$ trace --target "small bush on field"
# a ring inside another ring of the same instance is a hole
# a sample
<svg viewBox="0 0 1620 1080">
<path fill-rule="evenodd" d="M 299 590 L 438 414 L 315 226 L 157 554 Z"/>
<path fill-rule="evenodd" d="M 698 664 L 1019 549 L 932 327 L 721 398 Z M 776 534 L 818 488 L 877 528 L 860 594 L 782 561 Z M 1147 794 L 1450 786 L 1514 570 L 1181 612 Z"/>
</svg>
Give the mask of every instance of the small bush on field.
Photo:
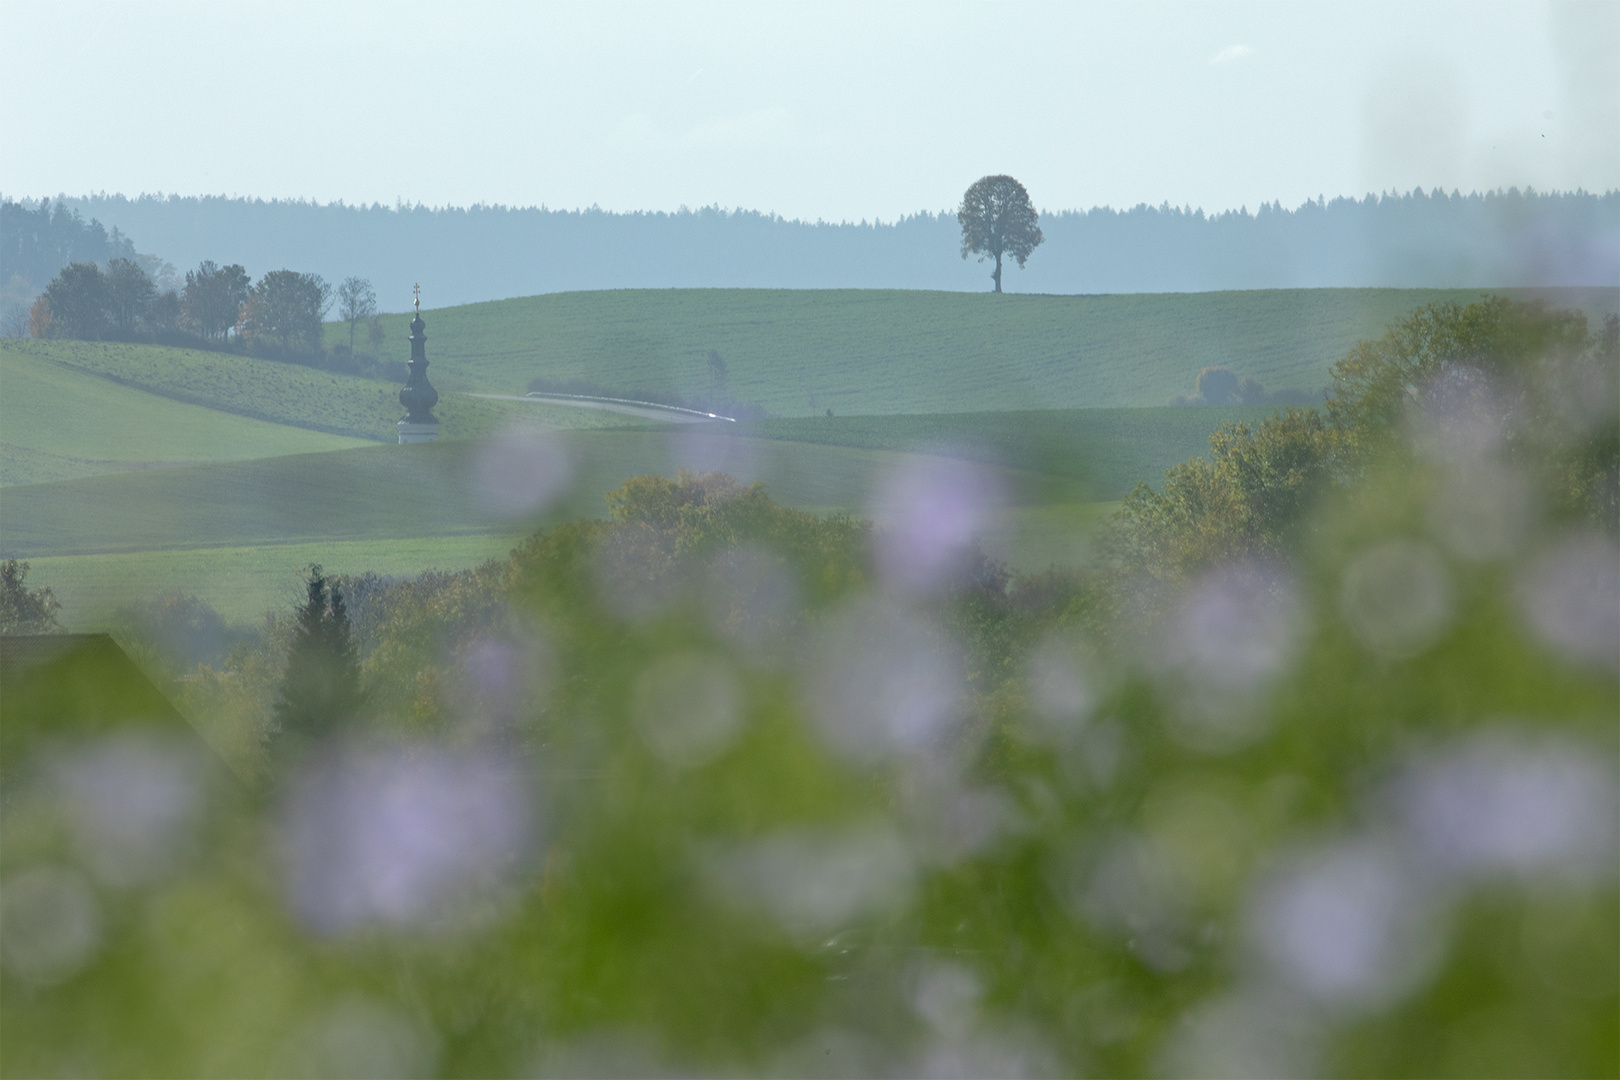
<svg viewBox="0 0 1620 1080">
<path fill-rule="evenodd" d="M 1268 392 L 1260 381 L 1250 376 L 1240 377 L 1227 368 L 1219 366 L 1206 366 L 1198 373 L 1194 396 L 1178 395 L 1169 400 L 1171 406 L 1219 406 L 1281 404 L 1310 404 L 1320 400 L 1320 395 L 1312 392 L 1284 390 Z"/>
</svg>

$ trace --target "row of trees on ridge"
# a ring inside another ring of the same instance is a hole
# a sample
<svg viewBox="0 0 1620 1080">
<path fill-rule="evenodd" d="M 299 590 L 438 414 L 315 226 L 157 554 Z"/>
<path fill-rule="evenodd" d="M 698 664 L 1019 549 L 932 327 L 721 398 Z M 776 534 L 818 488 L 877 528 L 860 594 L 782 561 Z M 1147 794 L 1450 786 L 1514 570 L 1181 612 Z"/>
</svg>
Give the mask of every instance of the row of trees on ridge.
<svg viewBox="0 0 1620 1080">
<path fill-rule="evenodd" d="M 74 262 L 63 268 L 34 302 L 28 317 L 28 333 L 35 338 L 136 341 L 247 350 L 321 366 L 378 368 L 374 358 L 367 364 L 354 355 L 355 336 L 360 324 L 367 324 L 366 340 L 374 354 L 384 339 L 374 291 L 368 279 L 351 276 L 334 288 L 319 275 L 286 269 L 267 272 L 255 283 L 240 263 L 222 266 L 209 259 L 185 274 L 182 287 L 161 292 L 147 271 L 132 258 L 114 258 L 104 268 L 93 262 Z M 349 328 L 349 345 L 336 347 L 337 358 L 328 355 L 324 345 L 324 321 L 334 306 Z"/>
</svg>

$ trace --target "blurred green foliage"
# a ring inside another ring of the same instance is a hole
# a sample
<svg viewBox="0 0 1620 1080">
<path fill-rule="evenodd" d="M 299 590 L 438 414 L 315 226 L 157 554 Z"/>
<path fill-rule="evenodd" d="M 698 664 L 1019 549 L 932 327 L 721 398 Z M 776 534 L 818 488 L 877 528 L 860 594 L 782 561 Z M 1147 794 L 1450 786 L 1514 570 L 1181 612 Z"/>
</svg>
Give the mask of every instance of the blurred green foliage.
<svg viewBox="0 0 1620 1080">
<path fill-rule="evenodd" d="M 1561 397 L 1547 387 L 1614 378 L 1613 346 L 1559 313 L 1492 305 L 1428 311 L 1343 362 L 1336 407 L 1223 430 L 1203 460 L 1128 500 L 1110 561 L 1089 569 L 1015 577 L 968 545 L 918 587 L 872 556 L 907 529 L 793 510 L 718 473 L 633 478 L 609 494 L 609 518 L 553 525 L 479 569 L 402 580 L 344 578 L 372 711 L 309 773 L 266 771 L 254 785 L 212 794 L 182 856 L 131 886 L 98 871 L 72 784 L 75 747 L 39 748 L 34 771 L 7 775 L 0 867 L 8 914 L 1 926 L 0 1072 L 185 1075 L 832 1074 L 868 1075 L 1613 1075 L 1620 1067 L 1620 920 L 1615 835 L 1617 691 L 1612 498 L 1614 395 Z M 181 702 L 192 715 L 241 713 L 237 748 L 274 739 L 274 726 L 245 704 L 272 688 L 289 631 L 284 624 L 188 685 Z M 31 918 L 63 945 L 43 959 L 13 935 Z M 62 912 L 94 911 L 95 934 L 67 935 Z"/>
<path fill-rule="evenodd" d="M 1505 463 L 1529 472 L 1555 518 L 1580 518 L 1613 532 L 1620 509 L 1620 426 L 1613 407 L 1620 359 L 1620 321 L 1611 315 L 1601 333 L 1590 334 L 1583 313 L 1493 297 L 1465 306 L 1449 303 L 1427 306 L 1391 327 L 1381 339 L 1359 343 L 1333 367 L 1324 413 L 1292 409 L 1254 424 L 1227 422 L 1210 437 L 1211 454 L 1171 468 L 1160 492 L 1143 483 L 1125 500 L 1115 540 L 1125 567 L 1174 578 L 1222 559 L 1248 556 L 1288 560 L 1303 544 L 1299 533 L 1328 492 L 1353 490 L 1374 470 L 1402 471 L 1437 459 L 1499 455 Z"/>
</svg>

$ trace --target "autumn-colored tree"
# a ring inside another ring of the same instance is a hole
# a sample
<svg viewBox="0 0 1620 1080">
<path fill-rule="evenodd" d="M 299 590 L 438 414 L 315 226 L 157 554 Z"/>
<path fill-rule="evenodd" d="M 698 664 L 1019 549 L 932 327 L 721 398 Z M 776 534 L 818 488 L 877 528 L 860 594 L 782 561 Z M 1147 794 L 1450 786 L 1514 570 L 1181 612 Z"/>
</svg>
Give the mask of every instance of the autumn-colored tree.
<svg viewBox="0 0 1620 1080">
<path fill-rule="evenodd" d="M 45 295 L 41 294 L 33 301 L 28 314 L 28 332 L 31 337 L 41 339 L 51 337 L 52 319 L 49 302 Z"/>
<path fill-rule="evenodd" d="M 996 294 L 1002 292 L 1002 260 L 1004 255 L 1014 259 L 1022 269 L 1028 257 L 1044 238 L 1038 226 L 1038 216 L 1023 185 L 1010 175 L 984 176 L 965 192 L 958 215 L 962 231 L 961 253 L 963 258 L 975 253 L 981 262 L 986 258 L 995 258 L 995 268 L 992 277 Z"/>
<path fill-rule="evenodd" d="M 238 334 L 249 341 L 272 337 L 285 349 L 301 349 L 313 352 L 321 349 L 323 317 L 331 304 L 332 290 L 318 274 L 307 274 L 289 270 L 268 272 L 251 290 L 242 305 L 237 325 Z"/>
</svg>

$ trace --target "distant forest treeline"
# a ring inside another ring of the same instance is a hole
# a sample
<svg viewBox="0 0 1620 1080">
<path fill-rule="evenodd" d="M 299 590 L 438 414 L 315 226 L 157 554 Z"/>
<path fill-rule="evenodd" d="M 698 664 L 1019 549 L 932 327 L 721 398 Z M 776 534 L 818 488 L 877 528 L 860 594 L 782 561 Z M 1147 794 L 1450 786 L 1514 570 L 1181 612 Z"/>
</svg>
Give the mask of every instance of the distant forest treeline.
<svg viewBox="0 0 1620 1080">
<path fill-rule="evenodd" d="M 217 197 L 99 195 L 61 200 L 64 206 L 182 267 L 226 250 L 256 273 L 293 265 L 311 268 L 331 281 L 358 274 L 374 281 L 384 310 L 402 310 L 416 281 L 434 306 L 569 290 L 638 287 L 867 287 L 974 290 L 989 288 L 988 267 L 959 257 L 959 228 L 952 212 L 922 213 L 886 223 L 808 223 L 755 212 L 709 208 L 671 213 L 622 213 L 480 206 L 466 208 L 390 207 Z M 1214 215 L 1168 206 L 1044 213 L 1040 222 L 1047 242 L 1005 282 L 1010 291 L 1060 293 L 1163 292 L 1306 287 L 1482 287 L 1620 284 L 1620 193 L 1546 193 L 1512 190 L 1470 195 L 1417 192 L 1308 202 L 1291 211 L 1276 203 Z M 5 237 L 0 282 L 20 268 L 10 235 Z"/>
</svg>

